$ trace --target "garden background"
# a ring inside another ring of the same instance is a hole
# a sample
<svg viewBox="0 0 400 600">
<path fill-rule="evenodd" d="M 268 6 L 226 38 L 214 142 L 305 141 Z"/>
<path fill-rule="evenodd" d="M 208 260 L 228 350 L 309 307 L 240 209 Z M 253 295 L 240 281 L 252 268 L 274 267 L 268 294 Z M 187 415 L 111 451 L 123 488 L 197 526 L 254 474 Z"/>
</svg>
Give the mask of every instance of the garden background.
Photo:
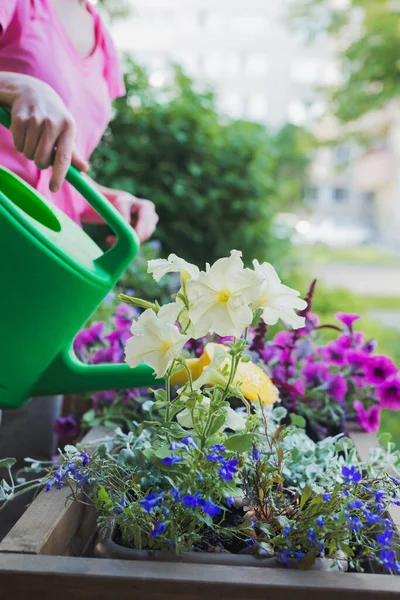
<svg viewBox="0 0 400 600">
<path fill-rule="evenodd" d="M 400 255 L 390 228 L 396 225 L 396 211 L 392 210 L 380 188 L 388 189 L 388 182 L 370 182 L 360 190 L 374 203 L 373 223 L 364 204 L 357 214 L 343 202 L 336 213 L 329 212 L 315 196 L 327 184 L 318 179 L 318 165 L 327 152 L 346 155 L 335 166 L 335 180 L 342 182 L 346 172 L 355 172 L 361 181 L 367 180 L 374 166 L 373 160 L 389 149 L 398 120 L 400 34 L 397 2 L 366 0 L 340 1 L 322 0 L 299 0 L 285 5 L 284 26 L 294 36 L 299 33 L 312 44 L 316 36 L 329 41 L 340 76 L 336 83 L 322 88 L 318 81 L 313 86 L 314 102 L 323 107 L 319 114 L 302 119 L 291 113 L 283 124 L 269 123 L 268 117 L 252 118 L 245 114 L 232 115 L 221 109 L 217 82 L 198 77 L 166 54 L 164 67 L 156 69 L 144 59 L 140 51 L 124 52 L 124 67 L 127 96 L 115 102 L 113 119 L 99 149 L 92 160 L 92 174 L 101 184 L 125 190 L 155 202 L 160 220 L 154 239 L 143 248 L 143 257 L 166 256 L 171 252 L 199 265 L 228 254 L 233 247 L 242 250 L 245 261 L 254 257 L 274 263 L 283 279 L 288 278 L 304 295 L 315 276 L 318 280 L 314 308 L 323 323 L 331 323 L 337 311 L 356 312 L 362 315 L 360 326 L 367 336 L 377 339 L 380 353 L 389 354 L 400 366 Z M 141 27 L 141 2 L 98 1 L 118 35 L 122 23 L 130 21 Z M 162 293 L 145 275 L 145 259 L 134 264 L 123 282 L 138 295 L 151 298 Z M 382 429 L 391 432 L 400 448 L 400 414 L 384 411 Z M 323 216 L 331 221 L 331 231 L 309 238 Z M 364 217 L 370 234 L 357 240 L 352 232 Z M 169 2 L 146 2 L 163 17 Z M 97 229 L 91 233 L 104 240 L 107 232 Z M 103 318 L 109 308 L 105 304 L 95 318 Z M 199 17 L 204 18 L 199 2 L 195 2 Z M 343 184 L 334 183 L 334 190 L 344 190 Z M 346 236 L 348 243 L 337 243 L 341 236 Z M 125 48 L 116 35 L 117 47 Z"/>
</svg>

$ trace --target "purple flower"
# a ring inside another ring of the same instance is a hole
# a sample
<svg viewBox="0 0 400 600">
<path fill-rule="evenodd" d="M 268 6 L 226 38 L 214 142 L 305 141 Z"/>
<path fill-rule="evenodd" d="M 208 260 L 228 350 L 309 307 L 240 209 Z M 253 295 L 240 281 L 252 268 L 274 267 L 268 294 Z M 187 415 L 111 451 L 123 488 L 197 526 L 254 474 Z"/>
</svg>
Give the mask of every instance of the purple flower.
<svg viewBox="0 0 400 600">
<path fill-rule="evenodd" d="M 390 377 L 398 372 L 398 370 L 396 366 L 391 359 L 386 356 L 382 355 L 377 355 L 370 357 L 364 368 L 366 377 L 368 383 L 378 385 L 384 383 Z"/>
<path fill-rule="evenodd" d="M 222 511 L 220 507 L 212 502 L 213 501 L 209 498 L 205 503 L 202 510 L 212 518 L 217 515 L 221 514 Z"/>
<path fill-rule="evenodd" d="M 232 496 L 227 496 L 225 500 L 228 507 L 232 507 L 234 503 L 234 500 Z"/>
<path fill-rule="evenodd" d="M 86 329 L 81 330 L 77 335 L 74 340 L 73 346 L 76 353 L 81 359 L 83 355 L 83 351 L 96 342 L 101 341 L 103 335 L 105 322 L 96 322 L 90 327 Z"/>
<path fill-rule="evenodd" d="M 226 451 L 226 447 L 222 444 L 215 444 L 217 445 L 213 445 L 210 449 L 213 453 L 217 452 L 221 452 L 222 453 Z"/>
<path fill-rule="evenodd" d="M 361 350 L 357 349 L 350 349 L 347 353 L 347 361 L 350 366 L 357 371 L 361 369 L 370 359 L 369 355 L 365 352 Z"/>
<path fill-rule="evenodd" d="M 367 354 L 371 354 L 375 351 L 377 347 L 377 343 L 376 340 L 370 339 L 372 340 L 367 341 L 362 348 L 362 350 L 366 352 Z"/>
<path fill-rule="evenodd" d="M 397 569 L 396 554 L 394 550 L 392 550 L 382 549 L 380 553 L 380 561 L 382 562 L 383 566 L 387 568 L 388 569 Z"/>
<path fill-rule="evenodd" d="M 380 424 L 380 419 L 381 407 L 377 405 L 372 406 L 366 410 L 363 404 L 360 400 L 356 399 L 353 403 L 353 406 L 357 414 L 359 423 L 362 428 L 366 431 L 370 433 L 374 433 L 378 431 Z"/>
<path fill-rule="evenodd" d="M 275 345 L 284 348 L 288 346 L 291 346 L 293 342 L 293 332 L 291 331 L 285 331 L 285 330 L 277 333 L 274 337 L 273 341 Z"/>
<path fill-rule="evenodd" d="M 162 459 L 162 463 L 167 465 L 172 466 L 177 463 L 182 461 L 183 459 L 182 457 L 178 456 L 173 456 L 172 454 L 168 457 L 166 457 Z"/>
<path fill-rule="evenodd" d="M 128 331 L 120 330 L 116 330 L 105 336 L 105 338 L 115 350 L 120 350 L 125 347 L 125 345 L 128 340 L 133 335 Z"/>
<path fill-rule="evenodd" d="M 163 502 L 164 497 L 165 493 L 161 493 L 159 494 L 149 494 L 143 499 L 139 501 L 139 503 L 143 508 L 143 509 L 149 513 L 150 513 L 152 509 L 156 507 L 161 505 Z"/>
<path fill-rule="evenodd" d="M 325 518 L 324 516 L 320 516 L 316 519 L 316 523 L 318 527 L 322 528 L 324 526 Z"/>
<path fill-rule="evenodd" d="M 342 474 L 344 477 L 346 482 L 352 482 L 357 483 L 362 480 L 362 475 L 361 473 L 357 471 L 355 466 L 351 466 L 351 467 L 344 466 L 343 468 L 342 466 Z"/>
<path fill-rule="evenodd" d="M 308 385 L 318 385 L 324 382 L 328 378 L 329 370 L 329 366 L 325 363 L 320 361 L 318 362 L 308 362 L 304 367 L 302 371 L 303 378 L 304 376 Z"/>
<path fill-rule="evenodd" d="M 90 458 L 88 454 L 84 452 L 80 454 L 80 456 L 82 459 L 82 466 L 84 467 L 88 465 Z"/>
<path fill-rule="evenodd" d="M 160 522 L 162 523 L 153 523 L 154 527 L 151 533 L 151 536 L 154 537 L 164 534 L 166 530 L 166 523 L 164 522 Z"/>
<path fill-rule="evenodd" d="M 337 402 L 341 403 L 344 401 L 346 394 L 348 390 L 348 385 L 346 380 L 341 374 L 335 374 L 337 375 L 332 375 L 328 377 L 328 387 L 327 392 L 330 397 L 334 398 Z"/>
<path fill-rule="evenodd" d="M 180 500 L 181 496 L 180 491 L 176 488 L 172 488 L 169 493 L 171 495 L 175 502 L 177 502 Z"/>
<path fill-rule="evenodd" d="M 400 377 L 390 377 L 383 383 L 378 387 L 376 391 L 377 395 L 380 400 L 380 404 L 381 408 L 386 408 L 391 410 L 396 411 L 400 410 Z"/>
<path fill-rule="evenodd" d="M 331 493 L 323 493 L 322 496 L 323 501 L 325 502 L 329 502 L 332 500 L 332 496 Z"/>
<path fill-rule="evenodd" d="M 66 417 L 60 417 L 56 419 L 54 423 L 53 431 L 60 437 L 76 438 L 79 432 L 79 427 L 73 416 L 70 415 Z"/>
<path fill-rule="evenodd" d="M 360 315 L 348 313 L 339 312 L 335 314 L 336 319 L 340 321 L 347 327 L 351 330 L 353 324 L 356 320 L 360 319 Z"/>
<path fill-rule="evenodd" d="M 384 532 L 377 535 L 377 541 L 380 545 L 385 546 L 391 546 L 393 542 L 392 543 L 393 534 L 394 536 L 394 531 L 387 528 L 386 528 Z"/>
<path fill-rule="evenodd" d="M 135 307 L 129 305 L 123 304 L 119 304 L 115 312 L 114 318 L 114 322 L 117 329 L 121 329 L 123 330 L 130 329 L 133 319 L 138 316 L 139 312 Z"/>
<path fill-rule="evenodd" d="M 329 343 L 323 348 L 321 348 L 321 352 L 323 356 L 327 361 L 339 366 L 344 366 L 346 362 L 345 357 L 346 357 L 345 348 L 342 347 L 339 342 L 340 337 L 338 340 Z M 341 337 L 347 337 L 346 335 Z"/>
<path fill-rule="evenodd" d="M 252 455 L 253 460 L 257 461 L 260 460 L 261 456 L 261 453 L 257 448 L 255 444 L 253 444 L 253 448 Z"/>
<path fill-rule="evenodd" d="M 236 459 L 232 459 L 227 461 L 222 465 L 218 471 L 218 475 L 223 479 L 226 481 L 230 481 L 233 479 L 233 475 L 237 472 L 236 468 L 238 464 L 238 460 Z"/>
<path fill-rule="evenodd" d="M 91 364 L 99 364 L 118 363 L 122 363 L 124 360 L 124 354 L 122 348 L 111 346 L 108 348 L 101 348 L 95 352 L 95 353 L 91 358 Z"/>
<path fill-rule="evenodd" d="M 53 478 L 49 480 L 45 483 L 45 490 L 46 492 L 50 491 L 50 490 L 56 482 L 56 479 Z"/>
</svg>

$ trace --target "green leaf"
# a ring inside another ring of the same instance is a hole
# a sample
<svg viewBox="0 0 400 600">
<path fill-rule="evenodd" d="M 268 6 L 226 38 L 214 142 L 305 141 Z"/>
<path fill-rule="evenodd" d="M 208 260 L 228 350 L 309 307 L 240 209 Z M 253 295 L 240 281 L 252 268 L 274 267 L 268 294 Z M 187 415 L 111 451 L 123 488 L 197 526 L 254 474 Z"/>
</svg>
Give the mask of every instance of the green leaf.
<svg viewBox="0 0 400 600">
<path fill-rule="evenodd" d="M 294 426 L 304 429 L 306 426 L 306 422 L 305 418 L 300 415 L 293 413 L 290 414 L 291 424 Z"/>
<path fill-rule="evenodd" d="M 244 433 L 242 434 L 237 434 L 230 437 L 226 440 L 224 444 L 228 450 L 235 451 L 233 452 L 243 453 L 250 450 L 252 446 L 254 438 L 253 434 Z"/>
<path fill-rule="evenodd" d="M 160 403 L 164 406 L 166 404 L 167 400 L 167 394 L 165 390 L 163 389 L 158 389 L 156 390 L 151 390 L 151 391 L 154 395 L 155 401 L 158 403 Z"/>
<path fill-rule="evenodd" d="M 103 485 L 100 485 L 97 492 L 97 496 L 99 500 L 103 503 L 107 505 L 109 505 L 111 504 L 111 500 L 106 490 Z"/>
<path fill-rule="evenodd" d="M 16 459 L 12 458 L 5 458 L 0 460 L 0 468 L 5 468 L 9 469 L 10 468 L 16 463 Z"/>
<path fill-rule="evenodd" d="M 309 499 L 312 493 L 312 488 L 307 484 L 303 489 L 301 495 L 300 504 L 300 508 L 301 510 Z"/>
<path fill-rule="evenodd" d="M 224 425 L 226 421 L 226 415 L 225 413 L 221 415 L 220 415 L 213 419 L 210 426 L 208 430 L 208 436 L 211 436 L 218 432 Z"/>
<path fill-rule="evenodd" d="M 378 436 L 378 441 L 381 446 L 385 449 L 387 448 L 389 444 L 392 440 L 392 436 L 390 433 L 386 432 L 383 433 Z"/>
<path fill-rule="evenodd" d="M 92 409 L 84 413 L 83 417 L 82 415 L 82 419 L 85 423 L 89 423 L 96 417 L 96 413 L 94 409 Z"/>
<path fill-rule="evenodd" d="M 318 552 L 318 548 L 312 548 L 314 549 L 308 551 L 305 555 L 300 561 L 299 564 L 299 568 L 302 570 L 307 570 L 311 569 L 315 562 L 316 557 Z"/>
</svg>

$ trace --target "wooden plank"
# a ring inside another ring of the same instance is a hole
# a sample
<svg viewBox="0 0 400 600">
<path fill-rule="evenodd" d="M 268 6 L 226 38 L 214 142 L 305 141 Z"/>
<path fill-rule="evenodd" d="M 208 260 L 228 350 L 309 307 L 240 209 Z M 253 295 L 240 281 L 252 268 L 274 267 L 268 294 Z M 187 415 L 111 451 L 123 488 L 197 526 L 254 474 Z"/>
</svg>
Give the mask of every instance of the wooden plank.
<svg viewBox="0 0 400 600">
<path fill-rule="evenodd" d="M 80 552 L 79 548 L 83 549 L 89 536 L 88 526 L 94 528 L 95 524 L 94 509 L 67 499 L 71 492 L 66 485 L 62 490 L 53 489 L 48 492 L 41 492 L 0 544 L 0 553 L 13 553 L 59 555 L 75 553 Z M 90 444 L 105 437 L 110 432 L 105 428 L 97 428 L 90 431 L 81 442 Z M 72 542 L 76 532 L 80 530 L 80 538 Z M 83 539 L 82 532 L 85 532 L 86 539 Z"/>
<path fill-rule="evenodd" d="M 211 600 L 294 600 L 322 600 L 337 600 L 339 594 L 341 600 L 392 600 L 400 596 L 400 578 L 384 575 L 372 575 L 320 572 L 306 572 L 272 569 L 242 568 L 223 566 L 170 564 L 164 563 L 135 563 L 119 560 L 4 554 L 0 562 L 0 599 L 26 600 L 27 590 L 30 597 L 53 600 L 55 595 L 58 600 L 104 600 L 116 597 L 121 597 L 145 600 L 203 600 L 204 596 Z"/>
</svg>

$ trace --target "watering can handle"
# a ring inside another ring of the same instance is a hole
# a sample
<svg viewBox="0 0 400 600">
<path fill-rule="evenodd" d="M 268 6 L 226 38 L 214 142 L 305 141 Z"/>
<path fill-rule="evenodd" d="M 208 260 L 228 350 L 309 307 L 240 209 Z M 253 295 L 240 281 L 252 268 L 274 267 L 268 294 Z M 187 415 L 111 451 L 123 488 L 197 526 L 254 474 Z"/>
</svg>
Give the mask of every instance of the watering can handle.
<svg viewBox="0 0 400 600">
<path fill-rule="evenodd" d="M 117 235 L 117 241 L 116 245 L 105 253 L 94 262 L 108 273 L 113 274 L 117 271 L 121 271 L 121 265 L 126 264 L 127 257 L 133 258 L 137 253 L 139 249 L 139 240 L 134 230 L 126 222 L 119 213 L 104 196 L 97 191 L 81 174 L 75 167 L 71 165 L 66 175 L 66 179 L 89 203 Z M 11 118 L 9 112 L 0 107 L 0 124 L 9 129 L 11 124 Z"/>
</svg>

